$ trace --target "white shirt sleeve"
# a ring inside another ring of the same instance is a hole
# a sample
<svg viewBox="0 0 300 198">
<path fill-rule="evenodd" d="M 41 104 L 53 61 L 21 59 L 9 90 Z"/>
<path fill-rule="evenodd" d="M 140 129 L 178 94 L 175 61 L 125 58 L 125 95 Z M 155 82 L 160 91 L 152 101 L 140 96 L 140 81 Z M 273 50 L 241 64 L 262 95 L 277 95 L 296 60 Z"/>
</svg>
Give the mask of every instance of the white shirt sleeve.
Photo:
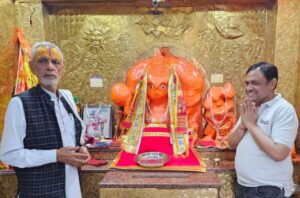
<svg viewBox="0 0 300 198">
<path fill-rule="evenodd" d="M 25 115 L 22 103 L 20 97 L 15 97 L 11 99 L 11 100 L 8 106 L 5 117 L 4 128 L 3 134 L 0 146 L 0 160 L 7 164 L 20 168 L 26 168 L 39 166 L 44 165 L 50 163 L 56 162 L 56 149 L 49 150 L 45 150 L 25 149 L 23 141 L 25 137 L 26 133 L 26 124 Z"/>
<path fill-rule="evenodd" d="M 298 120 L 297 115 L 294 110 L 294 109 L 290 107 L 291 108 L 283 108 L 275 114 L 274 121 L 272 128 L 272 136 L 273 140 L 277 143 L 283 144 L 288 147 L 292 149 L 293 146 L 296 138 L 298 126 Z"/>
</svg>

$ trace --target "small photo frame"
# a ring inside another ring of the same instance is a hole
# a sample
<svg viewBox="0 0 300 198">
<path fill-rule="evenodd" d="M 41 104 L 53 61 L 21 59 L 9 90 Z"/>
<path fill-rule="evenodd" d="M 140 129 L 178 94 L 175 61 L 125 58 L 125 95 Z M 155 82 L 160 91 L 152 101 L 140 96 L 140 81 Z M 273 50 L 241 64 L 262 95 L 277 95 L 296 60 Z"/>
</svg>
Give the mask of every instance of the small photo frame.
<svg viewBox="0 0 300 198">
<path fill-rule="evenodd" d="M 83 113 L 82 111 L 83 118 L 86 128 L 86 132 L 85 134 L 92 137 L 100 139 L 110 139 L 113 137 L 112 132 L 113 122 L 113 118 L 112 105 L 85 105 L 83 108 Z"/>
</svg>

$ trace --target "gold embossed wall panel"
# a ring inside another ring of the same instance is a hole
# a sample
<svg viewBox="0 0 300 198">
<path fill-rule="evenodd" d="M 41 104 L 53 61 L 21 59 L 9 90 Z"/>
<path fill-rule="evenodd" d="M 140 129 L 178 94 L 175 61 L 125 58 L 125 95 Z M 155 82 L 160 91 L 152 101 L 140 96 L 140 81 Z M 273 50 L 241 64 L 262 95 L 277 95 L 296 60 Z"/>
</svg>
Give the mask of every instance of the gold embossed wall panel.
<svg viewBox="0 0 300 198">
<path fill-rule="evenodd" d="M 199 57 L 197 58 L 205 68 L 208 74 L 224 74 L 224 81 L 231 81 L 235 86 L 237 92 L 238 100 L 244 95 L 244 75 L 247 68 L 252 64 L 262 60 L 272 61 L 274 52 L 273 53 L 274 44 L 272 40 L 267 37 L 270 36 L 274 38 L 274 34 L 270 33 L 275 30 L 274 23 L 274 11 L 264 10 L 256 10 L 252 11 L 245 11 L 241 13 L 237 12 L 232 12 L 216 11 L 207 13 L 208 18 L 205 29 L 199 32 L 196 44 L 197 50 Z"/>
<path fill-rule="evenodd" d="M 133 10 L 122 8 L 108 8 L 104 11 L 99 8 L 94 10 L 80 11 L 80 9 L 60 9 L 44 15 L 46 38 L 58 44 L 62 49 L 66 57 L 65 63 L 66 69 L 61 86 L 68 89 L 72 90 L 75 95 L 79 95 L 83 103 L 111 103 L 110 94 L 110 87 L 117 82 L 124 82 L 126 70 L 137 61 L 148 57 L 161 46 L 167 46 L 171 48 L 174 54 L 183 56 L 192 61 L 202 70 L 209 82 L 211 74 L 223 74 L 225 81 L 233 82 L 238 93 L 238 100 L 243 94 L 243 76 L 246 69 L 249 65 L 261 60 L 273 61 L 274 53 L 274 39 L 276 10 L 263 7 L 234 7 L 225 6 L 207 9 L 203 8 L 173 8 L 160 15 L 152 15 L 145 9 L 141 8 Z M 102 75 L 104 82 L 104 88 L 89 88 L 89 80 L 92 75 Z"/>
<path fill-rule="evenodd" d="M 4 0 L 0 2 L 0 17 L 1 21 L 0 26 L 0 55 L 1 53 L 0 60 L 0 140 L 2 135 L 4 117 L 8 102 L 10 98 L 13 91 L 14 78 L 13 77 L 13 71 L 14 61 L 13 63 L 14 55 L 14 46 L 12 42 L 16 26 L 15 11 L 15 6 L 8 0 Z"/>
<path fill-rule="evenodd" d="M 42 41 L 45 39 L 44 32 L 44 26 L 42 5 L 40 0 L 19 0 L 15 2 L 16 6 L 16 15 L 17 19 L 18 27 L 23 29 L 26 38 L 32 46 L 35 42 Z"/>
</svg>

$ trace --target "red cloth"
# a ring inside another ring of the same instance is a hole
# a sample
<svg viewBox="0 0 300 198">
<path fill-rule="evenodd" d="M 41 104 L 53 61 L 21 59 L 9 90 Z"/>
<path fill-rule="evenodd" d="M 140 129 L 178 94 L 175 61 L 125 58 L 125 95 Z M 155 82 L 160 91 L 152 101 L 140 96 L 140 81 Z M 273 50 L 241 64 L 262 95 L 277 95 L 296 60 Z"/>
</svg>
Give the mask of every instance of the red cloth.
<svg viewBox="0 0 300 198">
<path fill-rule="evenodd" d="M 162 152 L 168 155 L 171 159 L 163 167 L 154 169 L 160 170 L 158 169 L 166 170 L 194 171 L 205 172 L 205 165 L 204 163 L 194 150 L 192 140 L 190 140 L 189 156 L 185 157 L 175 157 L 173 154 L 173 148 L 170 142 L 170 136 L 145 136 L 147 133 L 156 132 L 170 133 L 170 130 L 168 128 L 154 127 L 148 127 L 144 129 L 142 139 L 141 137 L 141 142 L 138 154 L 146 152 Z M 128 153 L 122 149 L 119 154 L 115 159 L 112 165 L 113 168 L 126 169 L 144 169 L 138 165 L 134 160 L 135 154 Z"/>
<path fill-rule="evenodd" d="M 91 159 L 88 161 L 88 165 L 95 166 L 95 167 L 99 167 L 104 165 L 108 163 L 108 162 L 104 160 Z"/>
</svg>

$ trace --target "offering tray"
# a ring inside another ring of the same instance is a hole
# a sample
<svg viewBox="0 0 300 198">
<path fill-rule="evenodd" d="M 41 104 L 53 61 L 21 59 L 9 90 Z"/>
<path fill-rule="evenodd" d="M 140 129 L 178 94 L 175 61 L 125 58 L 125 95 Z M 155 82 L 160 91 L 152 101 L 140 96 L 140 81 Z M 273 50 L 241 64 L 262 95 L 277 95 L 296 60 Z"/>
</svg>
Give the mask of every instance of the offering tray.
<svg viewBox="0 0 300 198">
<path fill-rule="evenodd" d="M 165 165 L 169 160 L 170 159 L 168 155 L 164 153 L 160 152 L 146 152 L 144 153 L 138 154 L 134 159 L 136 163 L 137 163 L 141 166 L 147 168 L 152 168 L 161 167 Z"/>
</svg>

